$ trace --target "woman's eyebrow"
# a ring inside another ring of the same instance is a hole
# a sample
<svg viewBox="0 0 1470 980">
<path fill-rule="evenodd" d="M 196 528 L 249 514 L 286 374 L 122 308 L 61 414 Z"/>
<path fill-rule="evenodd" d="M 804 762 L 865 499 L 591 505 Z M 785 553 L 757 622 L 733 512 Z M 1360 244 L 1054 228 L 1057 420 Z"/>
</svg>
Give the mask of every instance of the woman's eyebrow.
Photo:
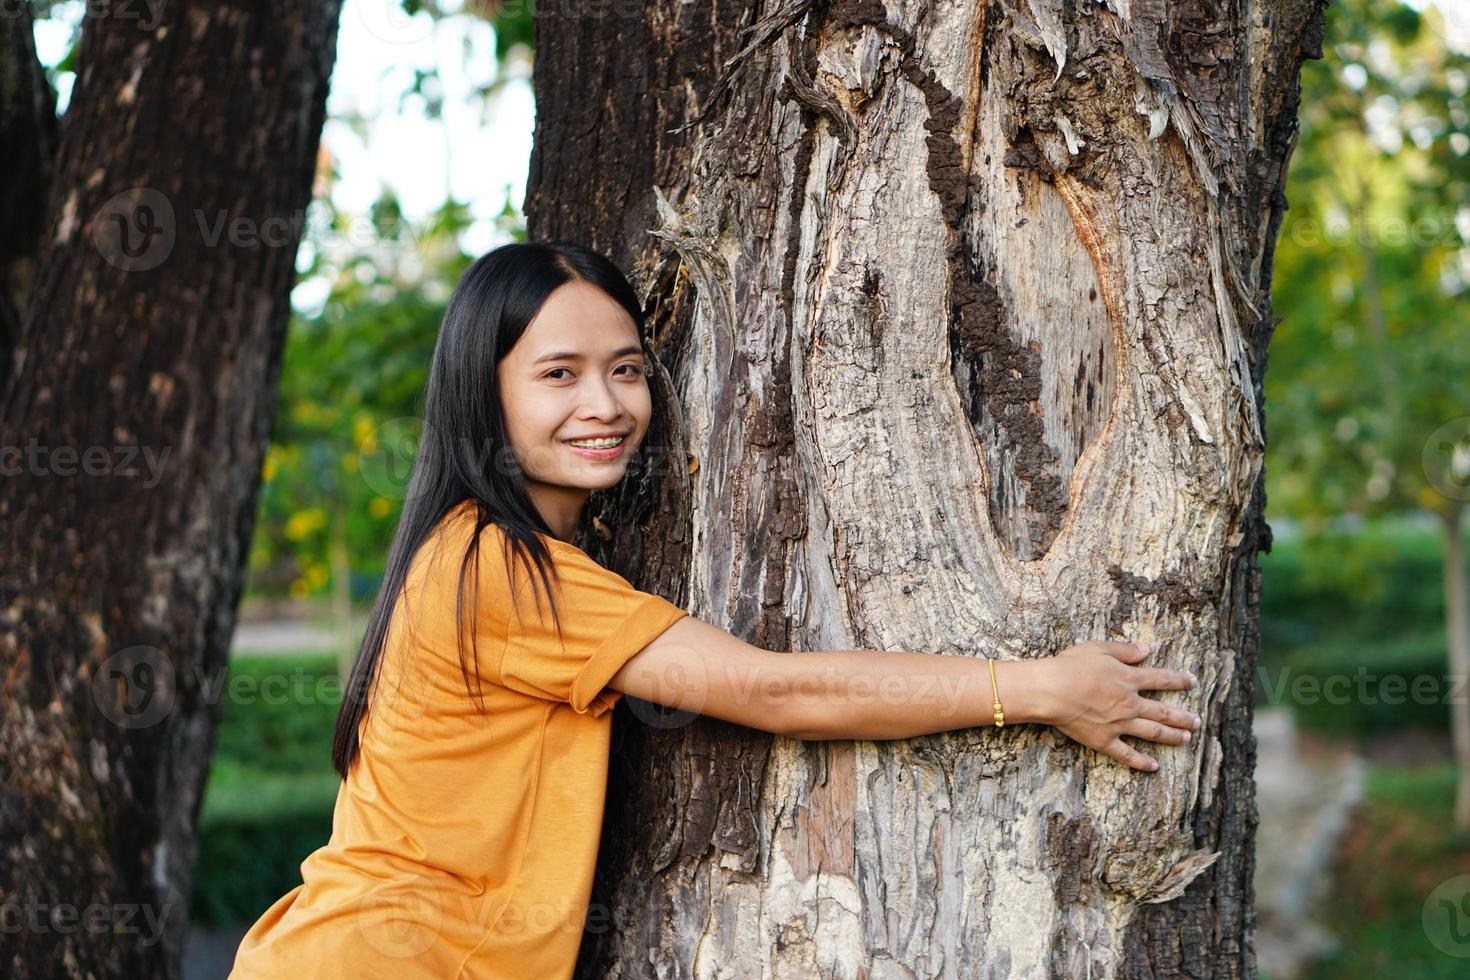
<svg viewBox="0 0 1470 980">
<path fill-rule="evenodd" d="M 584 355 L 576 352 L 553 352 L 541 356 L 535 359 L 531 364 L 539 364 L 543 362 L 554 360 L 563 360 L 580 361 L 584 359 Z M 642 348 L 637 346 L 627 346 L 612 352 L 610 359 L 614 359 L 635 354 L 642 354 Z"/>
</svg>

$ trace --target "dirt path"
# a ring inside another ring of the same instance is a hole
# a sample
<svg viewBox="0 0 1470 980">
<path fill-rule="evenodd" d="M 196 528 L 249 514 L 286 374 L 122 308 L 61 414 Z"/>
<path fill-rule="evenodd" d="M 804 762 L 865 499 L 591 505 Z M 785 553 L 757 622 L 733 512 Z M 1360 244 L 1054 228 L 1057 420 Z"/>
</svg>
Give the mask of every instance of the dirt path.
<svg viewBox="0 0 1470 980">
<path fill-rule="evenodd" d="M 1257 802 L 1260 820 L 1257 832 L 1255 887 L 1257 914 L 1256 944 L 1260 976 L 1272 980 L 1291 980 L 1306 962 L 1333 949 L 1339 940 L 1312 918 L 1312 912 L 1328 887 L 1331 862 L 1353 808 L 1361 798 L 1367 764 L 1352 748 L 1320 744 L 1296 735 L 1288 707 L 1257 708 L 1254 730 L 1257 741 Z"/>
</svg>

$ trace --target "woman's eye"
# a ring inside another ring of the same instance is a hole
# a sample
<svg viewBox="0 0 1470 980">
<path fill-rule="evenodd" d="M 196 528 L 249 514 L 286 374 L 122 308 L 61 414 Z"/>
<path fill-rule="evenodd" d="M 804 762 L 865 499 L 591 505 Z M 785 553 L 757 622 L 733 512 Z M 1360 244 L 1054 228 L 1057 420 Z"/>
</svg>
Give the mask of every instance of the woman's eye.
<svg viewBox="0 0 1470 980">
<path fill-rule="evenodd" d="M 625 368 L 628 369 L 623 376 L 633 376 L 643 374 L 638 365 L 630 363 L 628 364 L 620 365 L 617 371 L 621 371 Z M 544 377 L 553 380 L 563 380 L 563 378 L 557 376 L 558 372 L 569 372 L 568 368 L 556 368 L 547 371 Z"/>
</svg>

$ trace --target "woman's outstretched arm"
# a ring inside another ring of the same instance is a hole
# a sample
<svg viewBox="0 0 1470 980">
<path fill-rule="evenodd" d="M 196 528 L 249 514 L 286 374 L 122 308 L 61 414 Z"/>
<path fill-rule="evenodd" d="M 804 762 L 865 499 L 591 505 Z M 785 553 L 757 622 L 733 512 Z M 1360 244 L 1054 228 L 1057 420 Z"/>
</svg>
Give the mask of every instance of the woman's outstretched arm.
<svg viewBox="0 0 1470 980">
<path fill-rule="evenodd" d="M 793 653 L 762 650 L 690 615 L 678 621 L 625 664 L 607 686 L 636 698 L 799 739 L 897 739 L 994 723 L 990 672 L 983 658 L 929 653 L 844 650 Z M 1187 690 L 1194 686 L 1193 676 L 1181 671 L 1134 666 L 1147 652 L 1134 644 L 1094 641 L 1073 646 L 1054 657 L 1035 660 L 996 660 L 993 665 L 1006 722 L 1052 724 L 1070 737 L 1137 769 L 1150 770 L 1152 760 L 1119 739 L 1124 735 L 1180 745 L 1198 723 L 1193 713 L 1140 695 L 1141 690 Z"/>
</svg>

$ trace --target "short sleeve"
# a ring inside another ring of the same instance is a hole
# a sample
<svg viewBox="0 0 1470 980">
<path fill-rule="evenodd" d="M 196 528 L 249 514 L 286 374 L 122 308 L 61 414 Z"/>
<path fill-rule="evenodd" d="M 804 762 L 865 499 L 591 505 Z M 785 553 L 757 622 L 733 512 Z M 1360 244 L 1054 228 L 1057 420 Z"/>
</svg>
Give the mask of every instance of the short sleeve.
<svg viewBox="0 0 1470 980">
<path fill-rule="evenodd" d="M 581 550 L 562 542 L 552 542 L 552 553 L 560 581 L 551 579 L 561 625 L 560 636 L 537 574 L 535 597 L 530 594 L 528 582 L 522 585 L 518 599 L 519 611 L 510 611 L 506 645 L 500 666 L 501 683 L 507 687 L 537 697 L 570 704 L 576 712 L 598 716 L 612 707 L 622 695 L 605 687 L 622 666 L 687 612 L 657 595 L 636 590 L 627 580 L 598 564 Z"/>
</svg>

